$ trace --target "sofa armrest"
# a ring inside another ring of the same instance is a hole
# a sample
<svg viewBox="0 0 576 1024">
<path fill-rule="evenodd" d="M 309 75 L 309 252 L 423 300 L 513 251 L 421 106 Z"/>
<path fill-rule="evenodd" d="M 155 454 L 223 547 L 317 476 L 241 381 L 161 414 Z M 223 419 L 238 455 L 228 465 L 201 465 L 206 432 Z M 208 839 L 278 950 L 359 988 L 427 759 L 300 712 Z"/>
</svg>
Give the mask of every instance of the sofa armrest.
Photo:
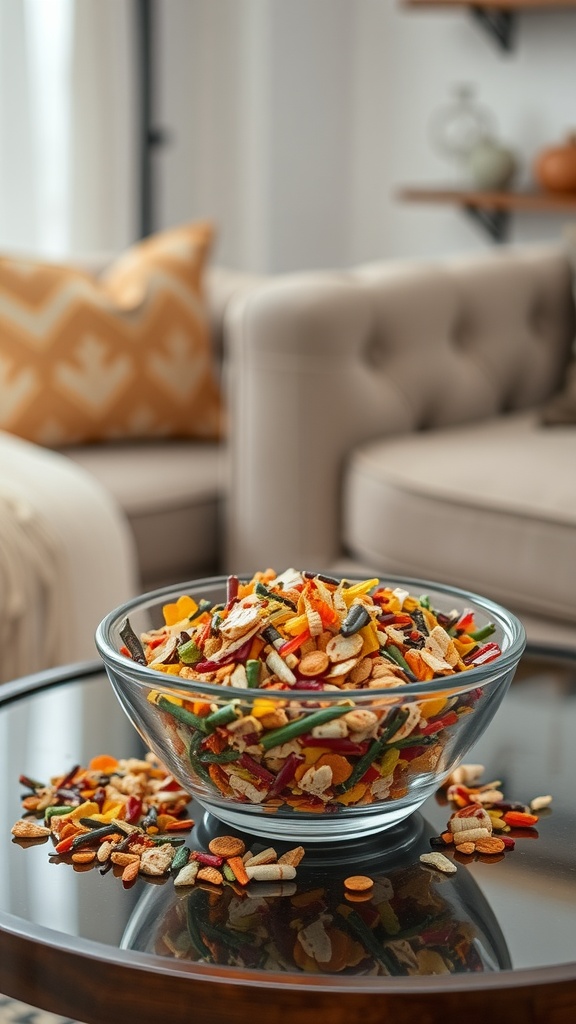
<svg viewBox="0 0 576 1024">
<path fill-rule="evenodd" d="M 204 285 L 204 293 L 207 306 L 211 333 L 215 354 L 218 360 L 222 359 L 226 314 L 233 299 L 262 284 L 267 279 L 262 276 L 221 266 L 216 265 L 210 267 L 206 275 Z"/>
<path fill-rule="evenodd" d="M 94 634 L 99 621 L 113 608 L 138 592 L 139 584 L 133 538 L 124 515 L 94 477 L 66 457 L 0 431 L 0 627 L 3 655 L 0 667 L 0 682 L 58 665 L 96 658 Z"/>
<path fill-rule="evenodd" d="M 322 570 L 341 557 L 341 477 L 348 454 L 361 442 L 418 429 L 431 429 L 499 414 L 503 410 L 536 406 L 556 388 L 569 355 L 575 325 L 569 262 L 560 247 L 509 248 L 477 256 L 428 264 L 409 261 L 373 264 L 347 272 L 311 272 L 268 280 L 232 301 L 226 319 L 226 351 L 230 423 L 229 498 L 227 510 L 227 564 L 230 571 L 246 572 L 269 565 L 279 570 L 290 563 Z"/>
</svg>

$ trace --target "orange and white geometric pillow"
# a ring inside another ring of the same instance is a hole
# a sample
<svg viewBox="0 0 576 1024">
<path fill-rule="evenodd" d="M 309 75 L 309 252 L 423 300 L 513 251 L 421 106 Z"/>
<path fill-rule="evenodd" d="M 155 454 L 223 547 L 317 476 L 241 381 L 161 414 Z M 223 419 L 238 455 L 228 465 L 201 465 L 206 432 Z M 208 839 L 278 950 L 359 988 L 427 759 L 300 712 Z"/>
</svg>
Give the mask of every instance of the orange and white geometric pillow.
<svg viewBox="0 0 576 1024">
<path fill-rule="evenodd" d="M 214 232 L 210 223 L 195 223 L 160 232 L 131 247 L 98 279 L 76 268 L 22 259 L 0 258 L 0 428 L 50 448 L 89 442 L 166 437 L 217 439 L 223 435 L 223 406 L 216 375 L 202 284 Z"/>
</svg>

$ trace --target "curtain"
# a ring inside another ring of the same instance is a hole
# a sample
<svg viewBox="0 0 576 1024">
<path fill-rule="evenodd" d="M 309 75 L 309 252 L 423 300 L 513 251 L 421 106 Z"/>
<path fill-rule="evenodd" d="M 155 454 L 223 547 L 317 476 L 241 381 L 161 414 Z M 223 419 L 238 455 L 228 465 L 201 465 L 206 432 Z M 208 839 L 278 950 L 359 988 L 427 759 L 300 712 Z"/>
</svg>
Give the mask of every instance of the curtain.
<svg viewBox="0 0 576 1024">
<path fill-rule="evenodd" d="M 4 248 L 25 248 L 40 244 L 40 233 L 38 219 L 38 196 L 35 187 L 36 176 L 34 172 L 35 156 L 31 86 L 29 71 L 30 63 L 29 40 L 27 32 L 26 5 L 19 0 L 4 0 L 0 7 L 0 245 Z"/>
<path fill-rule="evenodd" d="M 135 7 L 131 0 L 2 0 L 0 7 L 0 250 L 58 257 L 118 251 L 133 240 L 137 231 L 138 204 L 136 159 L 138 115 L 135 76 Z"/>
</svg>

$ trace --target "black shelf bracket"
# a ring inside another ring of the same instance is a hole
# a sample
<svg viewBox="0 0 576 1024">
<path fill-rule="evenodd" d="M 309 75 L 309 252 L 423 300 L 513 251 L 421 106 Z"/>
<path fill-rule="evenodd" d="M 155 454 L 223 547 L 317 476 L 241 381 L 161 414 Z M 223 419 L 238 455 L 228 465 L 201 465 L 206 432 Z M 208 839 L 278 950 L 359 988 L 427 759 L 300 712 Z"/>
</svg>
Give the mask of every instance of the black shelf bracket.
<svg viewBox="0 0 576 1024">
<path fill-rule="evenodd" d="M 515 23 L 515 18 L 513 12 L 484 7 L 480 5 L 471 8 L 471 14 L 480 24 L 496 41 L 499 47 L 507 52 L 511 52 L 513 48 Z"/>
<path fill-rule="evenodd" d="M 488 234 L 493 241 L 497 243 L 502 243 L 506 241 L 508 231 L 509 219 L 509 211 L 505 210 L 497 209 L 492 210 L 470 204 L 465 204 L 464 208 L 467 214 L 477 222 Z"/>
</svg>

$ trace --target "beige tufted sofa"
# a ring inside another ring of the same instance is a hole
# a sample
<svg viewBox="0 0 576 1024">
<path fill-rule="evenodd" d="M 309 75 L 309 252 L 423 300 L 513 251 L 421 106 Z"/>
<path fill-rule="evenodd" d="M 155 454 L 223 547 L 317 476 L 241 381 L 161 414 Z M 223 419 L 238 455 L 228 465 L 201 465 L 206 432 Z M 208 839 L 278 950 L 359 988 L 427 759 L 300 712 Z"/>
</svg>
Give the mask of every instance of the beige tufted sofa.
<svg viewBox="0 0 576 1024">
<path fill-rule="evenodd" d="M 455 583 L 488 594 L 519 611 L 533 638 L 576 644 L 576 590 L 572 582 L 576 553 L 576 427 L 540 427 L 540 405 L 559 387 L 570 353 L 575 321 L 570 262 L 562 246 L 503 248 L 440 262 L 385 262 L 343 271 L 308 272 L 261 279 L 215 267 L 207 285 L 214 347 L 223 360 L 229 423 L 228 445 L 171 440 L 87 446 L 52 452 L 0 434 L 0 609 L 6 644 L 19 633 L 2 678 L 61 662 L 94 657 L 93 632 L 102 614 L 135 591 L 220 572 L 247 572 L 266 565 L 391 571 Z"/>
<path fill-rule="evenodd" d="M 574 304 L 569 254 L 560 246 L 505 247 L 482 254 L 428 263 L 412 261 L 379 263 L 341 272 L 313 272 L 271 279 L 233 302 L 227 327 L 231 409 L 230 472 L 227 500 L 227 565 L 241 572 L 258 566 L 361 567 L 445 581 L 489 595 L 521 614 L 532 640 L 576 644 L 576 427 L 543 427 L 539 408 L 560 387 L 574 336 Z"/>
</svg>

